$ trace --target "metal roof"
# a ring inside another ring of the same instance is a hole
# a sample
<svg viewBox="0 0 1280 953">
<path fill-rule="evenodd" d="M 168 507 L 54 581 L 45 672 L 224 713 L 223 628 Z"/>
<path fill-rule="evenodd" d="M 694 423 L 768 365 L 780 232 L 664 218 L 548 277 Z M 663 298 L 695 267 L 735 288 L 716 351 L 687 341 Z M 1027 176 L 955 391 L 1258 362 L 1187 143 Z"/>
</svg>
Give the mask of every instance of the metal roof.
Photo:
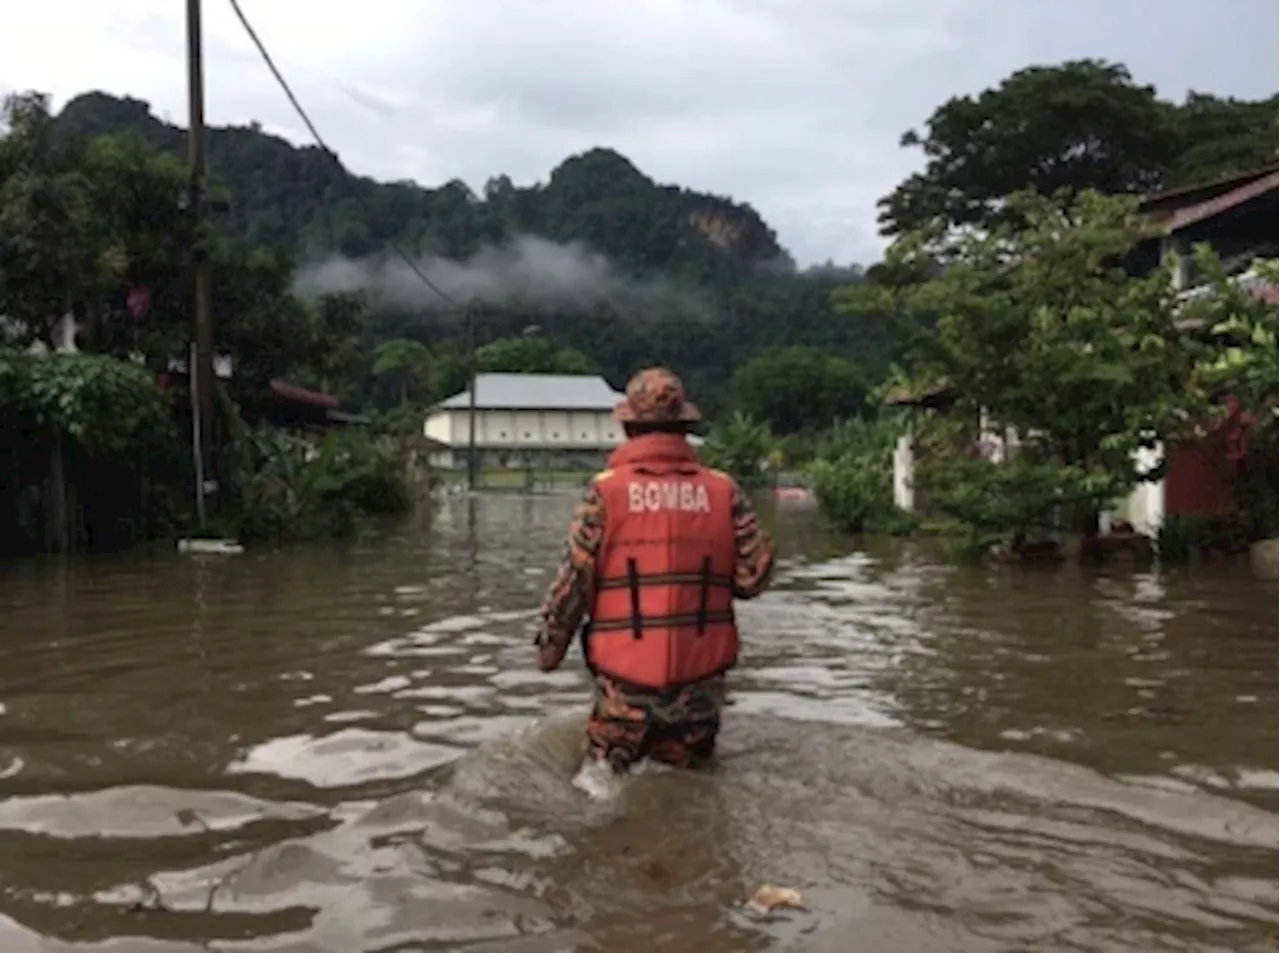
<svg viewBox="0 0 1280 953">
<path fill-rule="evenodd" d="M 1248 184 L 1280 170 L 1280 163 L 1273 162 L 1266 165 L 1210 180 L 1152 193 L 1141 198 L 1141 210 L 1151 212 L 1168 211 L 1202 202 Z"/>
<path fill-rule="evenodd" d="M 612 410 L 623 397 L 600 376 L 505 373 L 488 373 L 476 375 L 477 409 L 528 410 Z M 437 404 L 435 409 L 465 409 L 469 407 L 470 393 L 468 389 Z"/>
</svg>

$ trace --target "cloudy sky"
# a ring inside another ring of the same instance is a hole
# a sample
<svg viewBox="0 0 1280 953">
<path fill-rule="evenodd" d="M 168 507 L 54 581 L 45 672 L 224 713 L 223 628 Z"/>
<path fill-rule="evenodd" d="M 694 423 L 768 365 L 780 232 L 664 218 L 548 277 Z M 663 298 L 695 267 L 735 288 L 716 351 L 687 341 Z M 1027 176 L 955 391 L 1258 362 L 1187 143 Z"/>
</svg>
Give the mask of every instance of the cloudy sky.
<svg viewBox="0 0 1280 953">
<path fill-rule="evenodd" d="M 876 200 L 920 164 L 919 153 L 898 148 L 898 137 L 951 94 L 980 91 L 1021 66 L 1089 56 L 1120 60 L 1168 97 L 1180 98 L 1190 89 L 1247 97 L 1270 95 L 1278 88 L 1277 0 L 361 0 L 242 0 L 243 6 L 322 133 L 350 169 L 379 178 L 411 178 L 431 185 L 457 176 L 479 189 L 488 177 L 504 172 L 520 183 L 541 180 L 566 156 L 600 144 L 616 148 L 652 177 L 751 202 L 801 263 L 873 261 L 881 247 L 874 224 Z M 182 4 L 173 0 L 37 0 L 6 9 L 0 40 L 0 91 L 33 88 L 53 94 L 56 104 L 93 88 L 146 99 L 158 115 L 186 123 Z M 296 142 L 307 135 L 245 37 L 225 0 L 205 0 L 207 115 L 212 124 L 254 120 Z"/>
</svg>

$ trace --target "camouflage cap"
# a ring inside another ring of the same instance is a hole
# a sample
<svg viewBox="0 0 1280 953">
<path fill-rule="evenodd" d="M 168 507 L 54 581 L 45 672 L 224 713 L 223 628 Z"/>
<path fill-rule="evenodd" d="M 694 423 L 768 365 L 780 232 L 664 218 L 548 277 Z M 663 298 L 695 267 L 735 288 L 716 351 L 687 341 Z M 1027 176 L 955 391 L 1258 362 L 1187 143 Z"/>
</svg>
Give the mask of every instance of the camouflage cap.
<svg viewBox="0 0 1280 953">
<path fill-rule="evenodd" d="M 626 399 L 615 406 L 614 417 L 622 423 L 692 423 L 701 420 L 701 414 L 697 407 L 686 399 L 684 387 L 679 378 L 667 368 L 656 367 L 643 370 L 633 376 L 626 387 Z"/>
</svg>

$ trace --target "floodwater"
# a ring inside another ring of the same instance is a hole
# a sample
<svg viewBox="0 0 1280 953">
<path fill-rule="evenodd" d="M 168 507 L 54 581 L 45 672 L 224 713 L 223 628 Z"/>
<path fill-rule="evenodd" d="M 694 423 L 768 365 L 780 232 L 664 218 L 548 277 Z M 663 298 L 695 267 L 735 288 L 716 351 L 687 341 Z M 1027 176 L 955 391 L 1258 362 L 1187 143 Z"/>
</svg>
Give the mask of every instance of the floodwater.
<svg viewBox="0 0 1280 953">
<path fill-rule="evenodd" d="M 559 550 L 571 502 L 557 498 L 451 500 L 434 521 L 357 545 L 227 557 L 129 556 L 61 565 L 33 562 L 0 566 L 0 950 L 9 953 L 204 951 L 438 951 L 501 953 L 796 950 L 837 952 L 1274 951 L 1277 940 L 1277 586 L 1219 570 L 1179 576 L 953 569 L 902 543 L 852 552 L 802 511 L 775 517 L 785 554 L 775 591 L 741 610 L 747 657 L 736 674 L 719 763 L 707 773 L 644 771 L 622 783 L 612 798 L 593 801 L 572 784 L 587 690 L 576 650 L 560 673 L 544 677 L 532 666 L 531 616 Z M 743 903 L 764 883 L 800 890 L 807 909 L 758 915 Z"/>
</svg>

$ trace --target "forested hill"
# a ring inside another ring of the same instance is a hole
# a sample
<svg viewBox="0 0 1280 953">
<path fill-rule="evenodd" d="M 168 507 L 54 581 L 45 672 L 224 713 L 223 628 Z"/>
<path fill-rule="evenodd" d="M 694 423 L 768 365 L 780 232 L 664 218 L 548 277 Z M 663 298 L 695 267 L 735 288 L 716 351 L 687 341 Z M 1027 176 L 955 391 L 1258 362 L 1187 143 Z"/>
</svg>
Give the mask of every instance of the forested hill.
<svg viewBox="0 0 1280 953">
<path fill-rule="evenodd" d="M 642 291 L 666 290 L 661 301 L 649 295 L 622 305 L 617 300 L 514 302 L 492 319 L 484 337 L 511 335 L 533 319 L 554 342 L 581 350 L 618 386 L 637 367 L 658 361 L 677 368 L 710 411 L 724 410 L 728 396 L 726 384 L 735 366 L 770 348 L 802 344 L 850 358 L 872 381 L 884 373 L 891 355 L 886 330 L 836 316 L 829 301 L 832 289 L 859 277 L 860 269 L 823 267 L 800 274 L 770 228 L 750 205 L 653 181 L 617 152 L 600 148 L 564 160 L 543 183 L 521 188 L 503 174 L 488 180 L 479 196 L 461 181 L 427 189 L 411 182 L 381 183 L 351 175 L 317 147 L 297 147 L 254 126 L 210 128 L 206 147 L 211 178 L 226 194 L 229 206 L 216 217 L 226 235 L 252 245 L 292 249 L 299 261 L 319 261 L 336 254 L 352 260 L 388 255 L 390 241 L 419 255 L 462 262 L 518 237 L 532 236 L 602 255 L 621 276 L 637 278 Z M 186 130 L 157 119 L 144 101 L 92 92 L 70 100 L 55 120 L 55 135 L 66 140 L 132 132 L 163 151 L 185 158 Z M 409 308 L 376 310 L 370 348 L 382 340 L 410 338 L 436 348 L 445 329 Z M 345 399 L 361 403 L 373 395 L 369 381 L 345 389 Z"/>
<path fill-rule="evenodd" d="M 627 270 L 658 270 L 701 281 L 750 266 L 790 264 L 771 230 L 751 205 L 654 182 L 618 153 L 600 148 L 566 159 L 543 184 L 520 189 L 504 174 L 489 179 L 478 197 L 462 182 L 452 181 L 434 189 L 407 182 L 383 183 L 350 175 L 316 146 L 297 147 L 254 126 L 210 128 L 206 151 L 212 176 L 231 190 L 227 222 L 231 234 L 252 244 L 337 253 L 353 258 L 382 253 L 389 239 L 421 252 L 454 259 L 467 259 L 481 248 L 515 234 L 537 235 L 557 242 L 582 241 Z M 59 134 L 86 138 L 132 131 L 160 150 L 186 155 L 186 131 L 154 117 L 147 102 L 92 92 L 70 100 L 56 119 Z"/>
</svg>

